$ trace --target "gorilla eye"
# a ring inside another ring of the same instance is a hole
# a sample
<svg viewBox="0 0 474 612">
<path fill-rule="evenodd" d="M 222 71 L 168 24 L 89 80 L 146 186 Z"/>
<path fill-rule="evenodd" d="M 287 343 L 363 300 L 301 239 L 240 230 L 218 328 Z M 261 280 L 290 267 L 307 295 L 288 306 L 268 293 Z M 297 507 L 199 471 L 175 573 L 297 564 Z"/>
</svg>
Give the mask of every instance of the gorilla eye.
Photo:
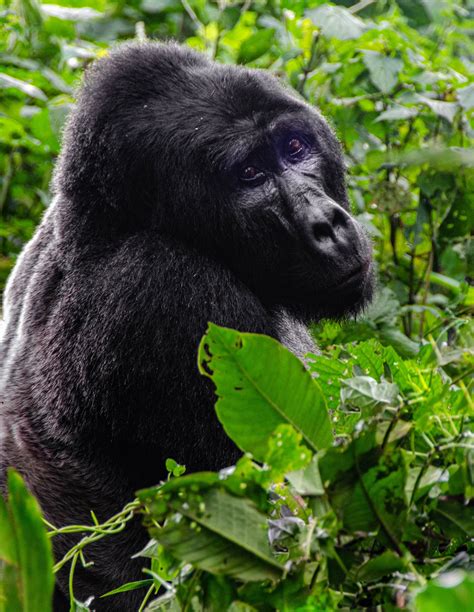
<svg viewBox="0 0 474 612">
<path fill-rule="evenodd" d="M 261 184 L 265 180 L 265 176 L 263 172 L 257 168 L 253 166 L 247 166 L 242 170 L 240 177 L 244 182 Z"/>
<path fill-rule="evenodd" d="M 287 142 L 286 149 L 288 157 L 293 160 L 302 158 L 306 151 L 306 147 L 302 140 L 296 137 L 293 137 Z"/>
</svg>

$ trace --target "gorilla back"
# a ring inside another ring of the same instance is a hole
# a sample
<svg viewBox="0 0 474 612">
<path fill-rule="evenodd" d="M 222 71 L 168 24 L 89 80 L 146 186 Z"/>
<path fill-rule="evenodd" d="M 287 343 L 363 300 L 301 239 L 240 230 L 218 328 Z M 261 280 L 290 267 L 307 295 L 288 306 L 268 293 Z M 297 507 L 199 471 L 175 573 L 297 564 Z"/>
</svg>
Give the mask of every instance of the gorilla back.
<svg viewBox="0 0 474 612">
<path fill-rule="evenodd" d="M 148 43 L 123 45 L 89 68 L 67 127 L 53 183 L 55 198 L 31 242 L 25 248 L 7 285 L 4 308 L 5 321 L 0 346 L 0 475 L 11 464 L 21 471 L 49 521 L 56 525 L 89 521 L 91 508 L 103 520 L 132 498 L 135 489 L 157 483 L 164 474 L 164 461 L 169 455 L 193 469 L 217 469 L 235 461 L 239 451 L 226 437 L 214 414 L 212 386 L 198 374 L 196 359 L 198 343 L 209 321 L 244 331 L 265 333 L 278 339 L 300 356 L 315 349 L 305 326 L 312 319 L 343 316 L 358 312 L 372 295 L 371 247 L 357 222 L 350 216 L 339 144 L 324 119 L 267 73 L 217 64 L 180 46 Z M 140 577 L 140 564 L 130 559 L 147 538 L 137 525 L 88 553 L 93 567 L 78 572 L 74 590 L 82 600 Z M 107 600 L 106 610 L 132 610 L 141 596 L 131 592 Z M 54 543 L 59 557 L 74 541 L 66 535 Z M 59 576 L 60 587 L 67 593 L 66 578 Z"/>
</svg>

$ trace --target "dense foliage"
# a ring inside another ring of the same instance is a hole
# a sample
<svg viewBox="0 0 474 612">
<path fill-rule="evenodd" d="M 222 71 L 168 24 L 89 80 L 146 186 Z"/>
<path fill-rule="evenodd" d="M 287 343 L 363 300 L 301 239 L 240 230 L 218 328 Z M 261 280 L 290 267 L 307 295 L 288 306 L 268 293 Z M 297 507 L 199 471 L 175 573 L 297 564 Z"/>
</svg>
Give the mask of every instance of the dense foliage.
<svg viewBox="0 0 474 612">
<path fill-rule="evenodd" d="M 473 403 L 463 382 L 453 385 L 439 366 L 436 343 L 424 345 L 415 359 L 403 360 L 391 346 L 384 347 L 375 340 L 335 347 L 310 360 L 308 371 L 289 351 L 271 338 L 222 328 L 211 324 L 198 352 L 201 373 L 212 378 L 218 395 L 216 411 L 228 435 L 246 452 L 236 465 L 218 473 L 183 474 L 185 468 L 168 459 L 169 482 L 141 492 L 120 514 L 100 525 L 92 513 L 90 525 L 48 526 L 50 538 L 66 531 L 83 537 L 55 567 L 56 571 L 69 562 L 71 610 L 89 609 L 74 599 L 74 571 L 78 561 L 87 565 L 87 545 L 121 531 L 136 514 L 141 514 L 152 539 L 144 550 L 136 552 L 144 561 L 144 578 L 103 595 L 109 598 L 126 589 L 144 589 L 143 610 L 327 610 L 381 606 L 385 609 L 406 608 L 427 612 L 437 609 L 471 611 L 474 594 L 474 577 L 468 572 L 473 552 L 474 518 L 469 502 L 474 494 L 472 417 Z M 9 508 L 0 503 L 0 557 L 3 561 L 3 585 L 6 611 L 20 599 L 28 611 L 51 596 L 52 557 L 39 511 L 16 473 L 11 471 Z"/>
<path fill-rule="evenodd" d="M 74 567 L 87 561 L 87 544 L 122 530 L 136 513 L 143 513 L 152 541 L 144 552 L 144 581 L 121 588 L 144 588 L 144 609 L 325 610 L 379 606 L 424 611 L 473 609 L 474 580 L 469 572 L 474 527 L 470 503 L 474 493 L 473 403 L 470 395 L 473 367 L 472 287 L 474 251 L 470 237 L 474 214 L 474 151 L 472 147 L 474 96 L 474 5 L 471 0 L 366 0 L 331 4 L 315 0 L 225 1 L 179 0 L 65 0 L 55 5 L 22 0 L 1 8 L 0 55 L 0 287 L 50 199 L 49 184 L 64 119 L 74 102 L 73 88 L 90 61 L 116 40 L 133 37 L 176 38 L 224 62 L 237 62 L 274 71 L 331 119 L 344 146 L 349 172 L 349 189 L 355 212 L 372 236 L 381 286 L 375 301 L 362 318 L 346 324 L 319 322 L 314 329 L 323 353 L 310 361 L 311 376 L 292 355 L 272 340 L 211 326 L 199 351 L 202 374 L 212 376 L 219 397 L 216 410 L 227 432 L 246 453 L 233 471 L 183 476 L 183 467 L 169 460 L 170 479 L 163 487 L 142 492 L 118 515 L 99 527 L 92 514 L 90 526 L 49 526 L 51 539 L 62 528 L 85 536 L 55 568 L 71 563 L 71 609 L 87 609 L 74 602 Z M 0 610 L 47 610 L 52 588 L 52 556 L 38 508 L 16 473 L 10 473 L 10 500 L 0 504 Z"/>
</svg>

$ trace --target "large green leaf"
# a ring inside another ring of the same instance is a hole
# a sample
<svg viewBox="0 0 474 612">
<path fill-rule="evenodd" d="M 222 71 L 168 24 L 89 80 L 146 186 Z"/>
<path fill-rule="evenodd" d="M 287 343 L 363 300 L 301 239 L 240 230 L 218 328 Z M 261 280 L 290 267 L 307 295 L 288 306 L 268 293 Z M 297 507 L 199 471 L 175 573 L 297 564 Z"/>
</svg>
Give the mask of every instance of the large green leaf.
<svg viewBox="0 0 474 612">
<path fill-rule="evenodd" d="M 441 117 L 452 123 L 455 117 L 457 111 L 459 107 L 456 103 L 452 102 L 448 102 L 432 99 L 425 96 L 419 95 L 418 97 L 419 101 L 428 106 L 432 111 L 432 112 Z"/>
<path fill-rule="evenodd" d="M 152 530 L 152 535 L 175 557 L 214 574 L 225 574 L 245 581 L 267 580 L 275 580 L 282 576 L 283 568 L 272 555 L 268 542 L 267 529 L 267 517 L 256 509 L 252 502 L 247 499 L 234 496 L 221 489 L 212 489 L 203 493 L 197 504 L 185 496 L 177 514 L 170 517 L 163 528 Z"/>
<path fill-rule="evenodd" d="M 211 378 L 215 384 L 218 397 L 216 408 L 217 414 L 229 436 L 244 450 L 252 453 L 258 460 L 264 460 L 269 438 L 278 425 L 284 423 L 292 425 L 302 436 L 305 443 L 313 450 L 324 448 L 332 443 L 332 432 L 323 392 L 299 359 L 274 339 L 262 335 L 243 333 L 211 324 L 201 342 L 199 350 L 199 366 L 201 373 Z"/>
<path fill-rule="evenodd" d="M 45 101 L 47 97 L 43 91 L 34 85 L 21 80 L 4 73 L 0 73 L 0 88 L 10 89 L 8 88 L 16 89 L 20 91 L 30 97 Z"/>
<path fill-rule="evenodd" d="M 337 6 L 324 5 L 306 12 L 308 16 L 314 24 L 320 27 L 324 36 L 341 40 L 357 39 L 362 35 L 366 28 L 365 23 L 345 8 Z"/>
<path fill-rule="evenodd" d="M 9 533 L 9 543 L 6 548 L 3 541 L 0 552 L 8 562 L 8 555 L 13 560 L 12 534 L 14 534 L 16 553 L 16 559 L 18 566 L 18 592 L 22 603 L 21 612 L 47 612 L 52 609 L 52 597 L 54 585 L 53 569 L 53 560 L 50 542 L 47 536 L 40 509 L 36 500 L 28 491 L 20 475 L 13 470 L 9 470 L 8 477 L 8 500 L 10 524 L 10 531 L 5 526 L 5 506 L 0 512 L 0 533 Z M 7 604 L 6 610 L 14 612 L 15 607 Z"/>
<path fill-rule="evenodd" d="M 103 16 L 103 14 L 92 8 L 88 7 L 69 7 L 52 4 L 41 4 L 41 12 L 46 16 L 68 21 L 86 21 L 99 18 Z"/>
<path fill-rule="evenodd" d="M 474 108 L 474 83 L 462 88 L 457 90 L 457 96 L 460 104 L 466 111 Z"/>
<path fill-rule="evenodd" d="M 419 592 L 415 599 L 414 606 L 415 612 L 472 612 L 474 599 L 474 577 L 473 573 L 468 574 L 459 568 L 455 570 L 442 574 Z"/>
<path fill-rule="evenodd" d="M 332 506 L 340 517 L 345 528 L 350 532 L 369 532 L 378 529 L 383 542 L 400 553 L 400 548 L 397 540 L 403 527 L 406 513 L 405 487 L 406 479 L 406 469 L 403 454 L 393 451 L 388 455 L 381 455 L 381 450 L 378 446 L 376 430 L 371 429 L 354 438 L 347 447 L 326 449 L 321 455 L 318 462 L 322 481 L 328 494 Z"/>
<path fill-rule="evenodd" d="M 19 572 L 15 536 L 14 530 L 9 517 L 7 505 L 0 495 L 0 612 L 5 612 L 21 610 L 21 605 L 19 597 Z"/>
<path fill-rule="evenodd" d="M 390 57 L 374 51 L 366 50 L 363 57 L 364 62 L 369 71 L 372 82 L 382 93 L 390 93 L 398 81 L 398 75 L 403 66 L 403 62 L 399 59 Z"/>
<path fill-rule="evenodd" d="M 356 578 L 359 581 L 369 582 L 378 580 L 383 577 L 398 571 L 399 572 L 403 572 L 406 568 L 405 560 L 401 558 L 391 551 L 388 550 L 383 553 L 370 559 L 359 567 L 357 571 Z"/>
<path fill-rule="evenodd" d="M 418 109 L 415 107 L 408 107 L 400 105 L 397 105 L 390 108 L 383 112 L 377 117 L 376 121 L 384 121 L 405 120 L 414 117 L 418 114 Z"/>
<path fill-rule="evenodd" d="M 239 63 L 248 63 L 258 58 L 268 51 L 273 44 L 275 31 L 272 29 L 267 29 L 263 30 L 260 30 L 245 40 L 241 45 L 238 59 Z"/>
<path fill-rule="evenodd" d="M 354 406 L 364 411 L 372 411 L 376 408 L 389 405 L 392 406 L 396 404 L 398 393 L 399 391 L 397 385 L 383 381 L 379 383 L 370 376 L 358 376 L 342 381 L 341 398 L 342 403 L 350 406 Z"/>
</svg>

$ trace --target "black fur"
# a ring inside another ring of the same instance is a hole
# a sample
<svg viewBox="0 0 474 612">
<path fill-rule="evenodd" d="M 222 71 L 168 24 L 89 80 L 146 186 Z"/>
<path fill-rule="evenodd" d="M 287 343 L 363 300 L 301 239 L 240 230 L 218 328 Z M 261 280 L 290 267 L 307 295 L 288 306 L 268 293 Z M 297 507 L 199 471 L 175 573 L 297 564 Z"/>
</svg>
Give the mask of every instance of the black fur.
<svg viewBox="0 0 474 612">
<path fill-rule="evenodd" d="M 90 520 L 90 508 L 104 520 L 130 500 L 137 489 L 158 482 L 164 475 L 164 461 L 169 456 L 187 465 L 188 470 L 217 469 L 234 462 L 240 454 L 223 432 L 214 414 L 212 385 L 197 373 L 197 347 L 209 321 L 242 330 L 270 334 L 301 356 L 315 348 L 305 326 L 312 319 L 356 313 L 372 295 L 372 271 L 369 242 L 349 215 L 340 147 L 324 119 L 267 73 L 220 65 L 178 45 L 132 44 L 119 47 L 88 70 L 76 108 L 68 122 L 54 180 L 55 198 L 31 242 L 26 246 L 9 281 L 5 297 L 3 333 L 0 346 L 0 475 L 9 464 L 20 469 L 49 521 L 58 526 Z M 140 576 L 141 563 L 129 559 L 147 541 L 138 524 L 125 533 L 105 541 L 85 555 L 96 564 L 86 571 L 78 568 L 75 589 L 80 599 L 99 594 Z M 133 610 L 143 593 L 133 593 L 97 602 L 96 609 Z M 289 158 L 288 143 L 292 137 L 304 144 L 300 158 Z M 252 183 L 241 179 L 247 166 L 258 168 L 260 178 Z M 56 541 L 56 556 L 63 555 L 74 540 L 68 537 Z M 60 577 L 61 588 L 67 593 L 65 576 Z"/>
</svg>

